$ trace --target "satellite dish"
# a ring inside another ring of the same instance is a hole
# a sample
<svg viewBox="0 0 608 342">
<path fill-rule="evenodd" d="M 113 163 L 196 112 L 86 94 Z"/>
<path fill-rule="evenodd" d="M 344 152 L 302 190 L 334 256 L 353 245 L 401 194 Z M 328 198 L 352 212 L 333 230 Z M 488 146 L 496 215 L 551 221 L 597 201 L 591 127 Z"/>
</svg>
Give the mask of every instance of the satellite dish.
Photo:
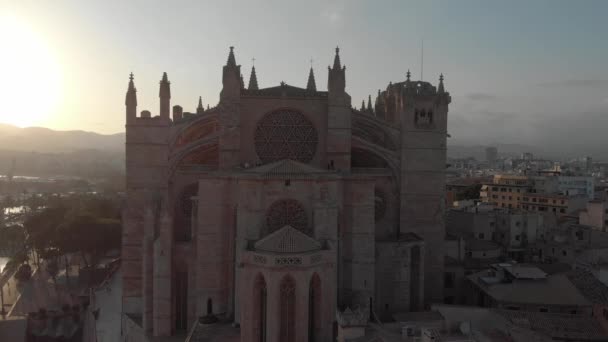
<svg viewBox="0 0 608 342">
<path fill-rule="evenodd" d="M 471 331 L 471 325 L 469 321 L 465 321 L 460 324 L 459 328 L 462 334 L 467 335 L 469 335 Z"/>
</svg>

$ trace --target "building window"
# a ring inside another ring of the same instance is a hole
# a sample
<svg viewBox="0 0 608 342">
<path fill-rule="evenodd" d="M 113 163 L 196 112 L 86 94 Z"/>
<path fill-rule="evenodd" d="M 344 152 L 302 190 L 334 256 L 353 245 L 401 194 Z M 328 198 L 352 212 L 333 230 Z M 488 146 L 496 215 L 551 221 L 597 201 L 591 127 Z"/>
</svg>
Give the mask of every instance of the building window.
<svg viewBox="0 0 608 342">
<path fill-rule="evenodd" d="M 484 239 L 485 238 L 485 234 L 483 233 L 479 233 L 478 236 L 479 239 Z"/>
<path fill-rule="evenodd" d="M 455 284 L 455 273 L 451 272 L 445 272 L 444 275 L 444 288 L 449 289 L 450 289 L 454 288 Z"/>
<path fill-rule="evenodd" d="M 559 212 L 561 213 L 565 213 L 565 209 L 564 208 L 560 208 Z"/>
<path fill-rule="evenodd" d="M 546 308 L 541 308 L 540 307 L 539 312 L 546 312 L 544 313 L 548 312 L 548 309 Z"/>
<path fill-rule="evenodd" d="M 562 254 L 563 256 L 567 256 L 567 251 L 566 250 L 562 250 Z"/>
<path fill-rule="evenodd" d="M 515 235 L 515 239 L 516 241 L 520 241 L 520 235 L 518 234 L 519 235 Z"/>
<path fill-rule="evenodd" d="M 508 310 L 519 311 L 520 309 L 519 307 L 515 306 L 507 306 L 506 309 Z"/>
<path fill-rule="evenodd" d="M 294 279 L 288 276 L 282 281 L 280 288 L 280 341 L 291 341 L 295 340 L 295 300 L 296 302 L 295 289 L 296 285 Z"/>
<path fill-rule="evenodd" d="M 319 276 L 315 273 L 312 278 L 310 283 L 309 292 L 309 341 L 314 341 L 318 339 L 320 335 L 320 331 L 322 327 L 322 323 L 321 319 L 322 313 L 321 282 Z"/>
</svg>

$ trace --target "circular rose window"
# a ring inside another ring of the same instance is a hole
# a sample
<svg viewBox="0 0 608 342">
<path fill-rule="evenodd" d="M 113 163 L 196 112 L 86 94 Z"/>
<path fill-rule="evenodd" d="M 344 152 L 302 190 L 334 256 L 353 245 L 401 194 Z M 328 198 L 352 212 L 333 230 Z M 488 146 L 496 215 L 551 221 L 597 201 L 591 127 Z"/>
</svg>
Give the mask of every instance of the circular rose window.
<svg viewBox="0 0 608 342">
<path fill-rule="evenodd" d="M 310 235 L 310 231 L 308 225 L 306 213 L 304 208 L 298 201 L 291 199 L 285 199 L 274 202 L 267 211 L 266 221 L 269 233 L 273 232 L 288 225 L 302 232 Z"/>
<path fill-rule="evenodd" d="M 265 116 L 259 121 L 255 131 L 254 142 L 256 152 L 261 161 L 265 163 L 286 159 L 296 160 L 305 163 L 309 163 L 313 158 L 316 152 L 318 141 L 318 135 L 316 130 L 311 121 L 307 119 L 304 115 L 294 110 L 286 109 L 282 109 L 270 113 Z"/>
</svg>

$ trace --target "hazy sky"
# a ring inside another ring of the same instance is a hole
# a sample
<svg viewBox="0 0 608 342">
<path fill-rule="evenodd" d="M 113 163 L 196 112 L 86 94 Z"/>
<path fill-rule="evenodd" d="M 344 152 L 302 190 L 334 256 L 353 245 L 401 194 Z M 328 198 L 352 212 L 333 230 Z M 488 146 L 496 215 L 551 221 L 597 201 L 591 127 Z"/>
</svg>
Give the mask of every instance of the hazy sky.
<svg viewBox="0 0 608 342">
<path fill-rule="evenodd" d="M 26 102 L 0 113 L 0 121 L 38 125 L 58 129 L 79 129 L 108 133 L 124 130 L 124 98 L 129 72 L 134 71 L 140 111 L 146 109 L 158 114 L 158 83 L 164 70 L 172 83 L 172 105 L 179 104 L 187 111 L 193 111 L 200 94 L 205 104 L 216 105 L 221 85 L 221 67 L 225 63 L 229 46 L 235 46 L 236 57 L 247 81 L 254 56 L 260 87 L 275 86 L 281 81 L 304 87 L 312 57 L 318 88 L 326 89 L 327 67 L 331 62 L 336 44 L 341 47 L 341 59 L 347 67 L 347 90 L 358 108 L 363 98 L 392 81 L 401 81 L 409 67 L 416 79 L 420 77 L 420 43 L 424 38 L 424 79 L 435 83 L 440 73 L 444 73 L 446 86 L 452 95 L 449 130 L 455 142 L 580 144 L 605 142 L 608 125 L 608 1 L 512 1 L 403 1 L 145 1 L 0 1 L 0 16 L 10 17 L 14 24 L 3 33 L 10 38 L 26 36 L 39 46 L 29 50 L 5 44 L 0 49 L 0 58 L 5 58 L 2 68 L 18 79 L 0 89 L 12 98 L 28 98 Z M 45 115 L 43 92 L 52 95 L 52 112 Z M 32 72 L 46 72 L 45 82 L 38 82 Z M 31 116 L 32 120 L 14 120 L 15 115 Z M 31 115 L 31 107 L 40 113 Z"/>
</svg>

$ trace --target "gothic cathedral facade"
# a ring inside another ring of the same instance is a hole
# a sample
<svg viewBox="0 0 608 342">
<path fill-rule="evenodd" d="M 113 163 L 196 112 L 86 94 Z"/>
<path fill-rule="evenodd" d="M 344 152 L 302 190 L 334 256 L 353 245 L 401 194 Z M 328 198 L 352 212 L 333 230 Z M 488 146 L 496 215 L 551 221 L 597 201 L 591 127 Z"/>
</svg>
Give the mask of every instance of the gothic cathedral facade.
<svg viewBox="0 0 608 342">
<path fill-rule="evenodd" d="M 123 216 L 122 261 L 124 314 L 140 317 L 142 331 L 149 336 L 170 336 L 189 329 L 201 317 L 217 317 L 231 322 L 238 330 L 242 341 L 332 341 L 336 319 L 347 308 L 360 308 L 371 319 L 382 319 L 396 312 L 423 310 L 427 303 L 443 300 L 444 197 L 448 106 L 452 97 L 445 91 L 442 76 L 437 87 L 427 82 L 410 80 L 409 71 L 404 82 L 391 83 L 377 95 L 376 102 L 355 110 L 346 89 L 346 70 L 336 49 L 333 66 L 328 68 L 327 91 L 317 90 L 312 67 L 305 89 L 286 84 L 260 89 L 254 68 L 246 88 L 232 47 L 224 69 L 219 104 L 206 110 L 200 102 L 196 112 L 187 113 L 177 104 L 170 109 L 170 83 L 165 72 L 160 83 L 160 109 L 157 117 L 144 110 L 138 116 L 136 91 L 132 75 L 126 97 L 126 204 Z"/>
</svg>

